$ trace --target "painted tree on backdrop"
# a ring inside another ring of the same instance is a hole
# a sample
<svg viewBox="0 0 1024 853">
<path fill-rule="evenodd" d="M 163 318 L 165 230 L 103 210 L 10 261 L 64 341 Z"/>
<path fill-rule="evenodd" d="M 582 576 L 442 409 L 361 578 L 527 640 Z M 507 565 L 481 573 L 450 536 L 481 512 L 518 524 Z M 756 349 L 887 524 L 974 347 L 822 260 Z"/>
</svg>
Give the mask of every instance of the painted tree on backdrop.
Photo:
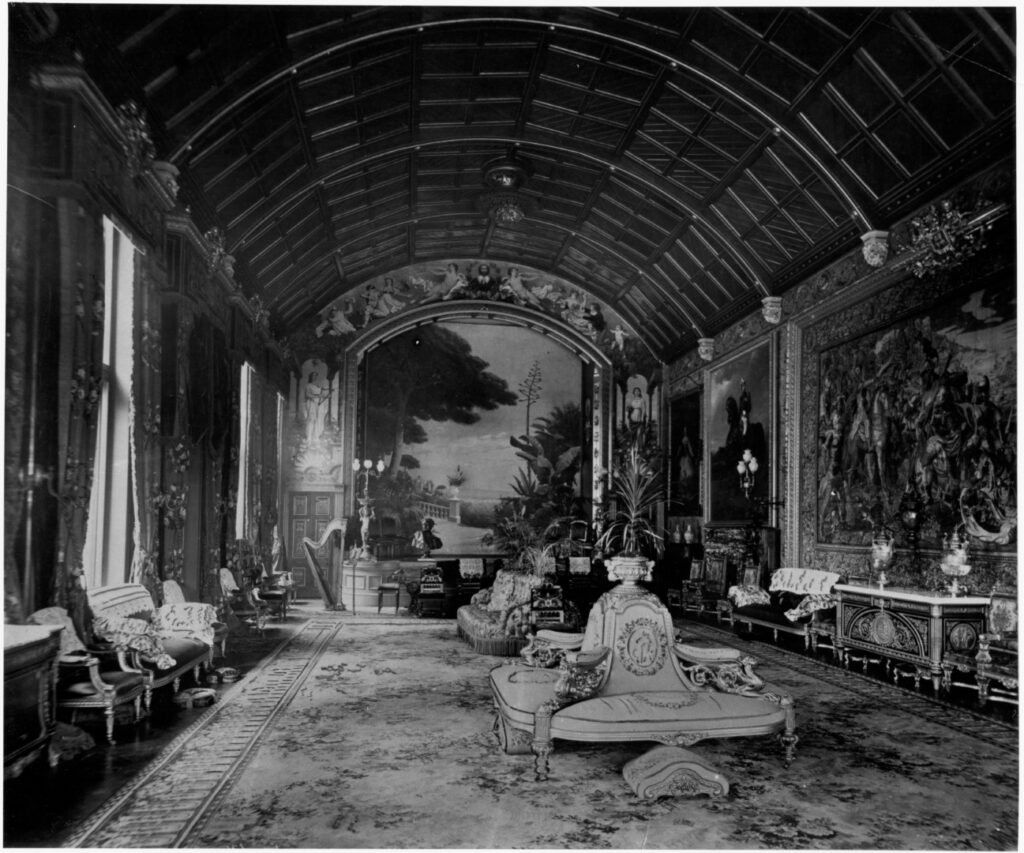
<svg viewBox="0 0 1024 853">
<path fill-rule="evenodd" d="M 394 477 L 401 467 L 418 468 L 418 461 L 404 450 L 428 440 L 423 421 L 450 422 L 466 425 L 479 421 L 478 410 L 491 411 L 502 405 L 515 405 L 519 397 L 509 389 L 505 380 L 487 370 L 488 363 L 472 353 L 471 345 L 459 335 L 445 328 L 434 325 L 413 330 L 383 344 L 371 353 L 373 378 L 367 394 L 367 424 L 368 452 L 375 458 L 392 454 L 388 475 Z"/>
<path fill-rule="evenodd" d="M 535 361 L 526 377 L 519 385 L 519 401 L 526 403 L 526 412 L 525 419 L 527 436 L 530 430 L 530 414 L 532 405 L 540 399 L 542 377 L 539 362 Z"/>
</svg>

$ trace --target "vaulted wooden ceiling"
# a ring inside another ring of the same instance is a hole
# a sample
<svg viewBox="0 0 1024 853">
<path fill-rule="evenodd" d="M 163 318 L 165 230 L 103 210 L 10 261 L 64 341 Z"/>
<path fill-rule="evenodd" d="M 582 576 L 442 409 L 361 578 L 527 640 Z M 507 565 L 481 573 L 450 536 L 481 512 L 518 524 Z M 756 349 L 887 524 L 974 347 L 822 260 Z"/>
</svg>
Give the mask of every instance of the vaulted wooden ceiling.
<svg viewBox="0 0 1024 853">
<path fill-rule="evenodd" d="M 221 226 L 245 289 L 262 297 L 284 330 L 302 323 L 338 296 L 402 265 L 472 256 L 531 265 L 578 284 L 649 335 L 652 346 L 667 359 L 754 309 L 764 295 L 781 293 L 873 231 L 887 226 L 994 157 L 1013 152 L 1015 88 L 1014 10 L 1010 8 L 642 8 L 175 6 L 54 6 L 60 25 L 44 49 L 81 60 L 114 104 L 132 98 L 147 109 L 160 157 L 182 168 L 183 197 L 203 227 Z M 531 164 L 528 219 L 514 226 L 497 227 L 479 205 L 483 164 L 513 150 Z"/>
</svg>

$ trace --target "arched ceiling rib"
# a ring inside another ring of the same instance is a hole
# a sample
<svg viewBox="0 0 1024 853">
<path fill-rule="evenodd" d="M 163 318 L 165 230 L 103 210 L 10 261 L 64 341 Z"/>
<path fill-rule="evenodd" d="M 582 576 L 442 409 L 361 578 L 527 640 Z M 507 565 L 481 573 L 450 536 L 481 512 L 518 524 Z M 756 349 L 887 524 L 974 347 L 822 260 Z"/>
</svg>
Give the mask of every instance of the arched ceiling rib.
<svg viewBox="0 0 1024 853">
<path fill-rule="evenodd" d="M 223 227 L 245 286 L 268 303 L 285 331 L 307 320 L 328 302 L 403 264 L 448 257 L 485 257 L 529 264 L 578 284 L 637 327 L 647 329 L 666 359 L 711 334 L 857 243 L 862 232 L 886 225 L 935 193 L 936 182 L 967 174 L 995 151 L 1012 152 L 1015 90 L 1012 10 L 825 8 L 558 8 L 328 7 L 60 6 L 60 33 L 117 104 L 129 96 L 143 103 L 155 127 L 159 152 L 182 167 L 183 195 L 202 225 Z M 514 146 L 535 168 L 524 189 L 533 210 L 525 222 L 511 228 L 496 227 L 479 207 L 482 165 Z"/>
</svg>

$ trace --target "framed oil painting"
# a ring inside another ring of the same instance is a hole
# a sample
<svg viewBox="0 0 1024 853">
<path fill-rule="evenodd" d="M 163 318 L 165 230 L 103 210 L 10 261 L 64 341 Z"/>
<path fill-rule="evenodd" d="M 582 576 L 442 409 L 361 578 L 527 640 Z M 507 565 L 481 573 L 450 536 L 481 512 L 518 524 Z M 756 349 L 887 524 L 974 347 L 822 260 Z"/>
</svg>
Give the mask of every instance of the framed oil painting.
<svg viewBox="0 0 1024 853">
<path fill-rule="evenodd" d="M 804 410 L 817 421 L 816 542 L 822 545 L 864 545 L 871 541 L 873 526 L 884 525 L 908 540 L 913 533 L 922 547 L 937 548 L 952 530 L 968 536 L 972 549 L 1009 550 L 1016 548 L 1016 298 L 1013 285 L 965 291 L 937 301 L 928 311 L 909 316 L 817 352 L 817 400 L 808 400 Z M 908 531 L 904 519 L 908 501 L 916 502 L 918 530 Z"/>
<path fill-rule="evenodd" d="M 738 351 L 723 362 L 707 370 L 705 383 L 704 456 L 707 485 L 705 500 L 707 524 L 745 524 L 756 514 L 763 517 L 774 496 L 774 456 L 776 397 L 774 338 L 766 338 Z"/>
<path fill-rule="evenodd" d="M 703 442 L 701 426 L 702 389 L 698 388 L 672 400 L 670 404 L 669 475 L 670 514 L 689 516 L 702 515 L 701 504 L 701 472 L 703 464 Z"/>
</svg>

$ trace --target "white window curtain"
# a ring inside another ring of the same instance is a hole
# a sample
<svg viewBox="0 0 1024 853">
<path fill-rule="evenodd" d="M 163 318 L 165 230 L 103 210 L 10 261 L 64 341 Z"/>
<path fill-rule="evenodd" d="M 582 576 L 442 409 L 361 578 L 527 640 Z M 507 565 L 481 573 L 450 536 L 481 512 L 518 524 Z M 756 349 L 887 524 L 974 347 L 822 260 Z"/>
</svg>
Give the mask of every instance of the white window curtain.
<svg viewBox="0 0 1024 853">
<path fill-rule="evenodd" d="M 251 520 L 250 505 L 252 498 L 251 489 L 252 479 L 251 474 L 253 462 L 252 457 L 252 425 L 255 384 L 255 370 L 249 362 L 243 362 L 241 369 L 239 412 L 238 479 L 235 524 L 235 539 L 254 542 L 256 531 L 251 529 Z"/>
<path fill-rule="evenodd" d="M 97 422 L 95 463 L 83 560 L 85 582 L 87 586 L 101 586 L 126 582 L 131 565 L 133 505 L 132 501 L 131 428 L 133 417 L 131 393 L 134 361 L 133 342 L 135 248 L 128 236 L 104 216 L 104 326 L 103 359 L 105 378 L 103 385 Z"/>
</svg>

